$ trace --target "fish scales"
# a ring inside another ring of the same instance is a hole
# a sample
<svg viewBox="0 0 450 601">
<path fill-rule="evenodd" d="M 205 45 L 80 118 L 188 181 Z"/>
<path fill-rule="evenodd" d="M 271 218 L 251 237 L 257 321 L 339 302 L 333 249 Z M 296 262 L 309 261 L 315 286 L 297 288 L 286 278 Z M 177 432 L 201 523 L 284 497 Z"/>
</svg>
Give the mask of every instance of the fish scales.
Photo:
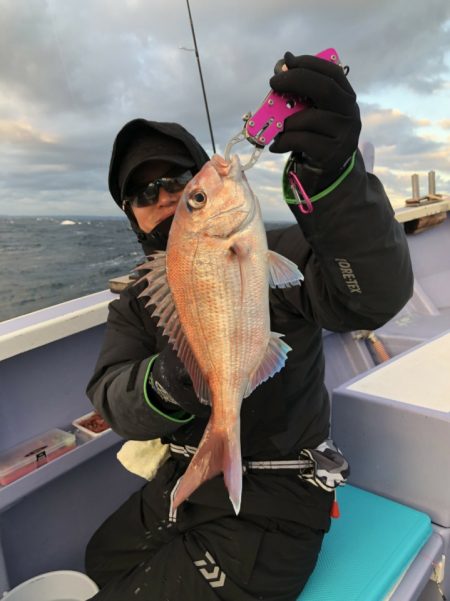
<svg viewBox="0 0 450 601">
<path fill-rule="evenodd" d="M 216 154 L 187 185 L 179 202 L 170 231 L 165 261 L 161 253 L 155 258 L 154 275 L 146 276 L 150 286 L 141 295 L 151 294 L 160 278 L 166 277 L 166 296 L 158 290 L 160 324 L 171 338 L 193 381 L 196 391 L 207 395 L 211 404 L 211 415 L 198 449 L 173 494 L 173 508 L 177 507 L 205 481 L 222 472 L 232 505 L 237 514 L 240 510 L 242 483 L 242 465 L 240 445 L 240 409 L 242 401 L 256 386 L 279 371 L 283 366 L 290 348 L 281 339 L 282 334 L 270 333 L 269 284 L 284 286 L 299 284 L 302 276 L 295 264 L 268 250 L 266 235 L 258 202 L 248 184 L 237 157 L 228 162 Z M 173 303 L 175 310 L 166 312 L 167 303 Z M 152 270 L 152 261 L 146 265 Z"/>
<path fill-rule="evenodd" d="M 255 302 L 267 287 L 267 276 L 260 277 L 260 282 L 248 276 L 242 280 L 240 265 L 236 255 L 232 255 L 222 242 L 215 244 L 200 242 L 195 251 L 171 257 L 170 250 L 168 254 L 168 278 L 181 323 L 202 371 L 212 386 L 216 380 L 221 383 L 226 391 L 230 390 L 229 381 L 236 377 L 236 369 L 248 374 L 248 369 L 252 367 L 264 350 L 268 335 L 268 306 Z M 241 377 L 240 386 L 246 386 Z"/>
</svg>

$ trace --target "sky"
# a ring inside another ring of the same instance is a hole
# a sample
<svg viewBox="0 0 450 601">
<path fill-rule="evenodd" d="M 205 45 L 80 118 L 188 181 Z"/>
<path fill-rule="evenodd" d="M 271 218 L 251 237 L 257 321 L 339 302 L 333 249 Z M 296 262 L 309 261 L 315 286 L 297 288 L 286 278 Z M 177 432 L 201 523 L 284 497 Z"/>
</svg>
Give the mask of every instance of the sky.
<svg viewBox="0 0 450 601">
<path fill-rule="evenodd" d="M 182 123 L 211 154 L 212 149 L 185 0 L 0 0 L 0 215 L 121 215 L 107 189 L 108 164 L 115 135 L 126 122 L 137 117 Z M 217 150 L 222 153 L 230 137 L 242 128 L 242 114 L 256 109 L 267 93 L 274 64 L 288 50 L 296 54 L 313 54 L 333 46 L 350 70 L 348 77 L 357 94 L 362 116 L 361 144 L 369 140 L 375 147 L 375 173 L 382 181 L 395 207 L 411 195 L 411 173 L 420 174 L 421 192 L 426 193 L 427 171 L 436 170 L 437 192 L 450 194 L 450 1 L 373 0 L 245 0 L 189 0 L 191 8 Z M 291 216 L 281 197 L 280 179 L 285 157 L 265 151 L 256 166 L 246 173 L 259 199 L 266 219 L 287 220 Z M 246 142 L 235 149 L 244 159 L 249 147 Z"/>
</svg>

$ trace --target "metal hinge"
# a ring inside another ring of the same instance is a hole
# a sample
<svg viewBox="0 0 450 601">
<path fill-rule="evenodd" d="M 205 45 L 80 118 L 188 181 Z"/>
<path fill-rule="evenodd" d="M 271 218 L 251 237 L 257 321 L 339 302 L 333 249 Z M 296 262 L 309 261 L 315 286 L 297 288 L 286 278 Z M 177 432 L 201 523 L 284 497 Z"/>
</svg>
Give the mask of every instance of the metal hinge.
<svg viewBox="0 0 450 601">
<path fill-rule="evenodd" d="M 443 581 L 445 576 L 445 569 L 446 557 L 444 554 L 441 556 L 441 560 L 438 563 L 434 564 L 434 569 L 432 574 L 430 577 L 431 580 L 436 582 L 440 585 Z"/>
<path fill-rule="evenodd" d="M 446 598 L 442 590 L 440 584 L 444 581 L 445 575 L 445 570 L 446 556 L 442 553 L 441 559 L 438 563 L 434 564 L 434 568 L 429 580 L 436 582 L 438 590 L 443 600 L 446 601 Z"/>
</svg>

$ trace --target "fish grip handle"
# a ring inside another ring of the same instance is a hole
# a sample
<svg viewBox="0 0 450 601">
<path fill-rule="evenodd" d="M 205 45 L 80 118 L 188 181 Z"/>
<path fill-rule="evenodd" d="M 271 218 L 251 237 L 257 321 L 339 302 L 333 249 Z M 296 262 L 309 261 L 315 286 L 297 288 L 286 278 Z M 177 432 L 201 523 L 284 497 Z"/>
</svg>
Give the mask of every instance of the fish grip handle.
<svg viewBox="0 0 450 601">
<path fill-rule="evenodd" d="M 225 160 L 229 161 L 231 156 L 231 150 L 233 146 L 245 140 L 251 143 L 255 147 L 248 161 L 241 166 L 242 170 L 246 170 L 254 166 L 266 146 L 272 142 L 276 135 L 283 131 L 285 120 L 290 116 L 308 107 L 308 102 L 291 94 L 278 93 L 271 89 L 257 110 L 253 113 L 246 113 L 243 117 L 244 125 L 243 129 L 233 136 L 226 146 L 224 154 Z M 315 55 L 319 58 L 341 65 L 339 56 L 335 48 L 329 48 Z M 308 197 L 299 190 L 305 202 L 298 204 L 308 208 L 304 212 L 311 212 L 312 208 L 308 206 Z M 280 73 L 284 64 L 284 60 L 280 59 L 276 64 L 275 71 Z"/>
<path fill-rule="evenodd" d="M 291 94 L 283 93 L 279 93 L 271 90 L 267 95 L 260 106 L 253 115 L 248 114 L 245 124 L 245 134 L 248 141 L 255 145 L 264 147 L 271 143 L 277 134 L 283 131 L 285 120 L 290 116 L 303 110 L 308 107 L 308 102 Z M 315 55 L 317 57 L 339 65 L 340 61 L 337 51 L 333 48 L 329 48 Z M 276 63 L 275 70 L 282 71 L 282 59 Z"/>
</svg>

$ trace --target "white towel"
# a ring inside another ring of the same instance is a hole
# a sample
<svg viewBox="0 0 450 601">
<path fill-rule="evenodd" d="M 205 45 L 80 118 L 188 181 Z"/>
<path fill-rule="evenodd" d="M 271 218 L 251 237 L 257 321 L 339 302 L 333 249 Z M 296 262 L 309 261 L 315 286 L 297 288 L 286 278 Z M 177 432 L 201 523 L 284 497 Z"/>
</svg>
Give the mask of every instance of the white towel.
<svg viewBox="0 0 450 601">
<path fill-rule="evenodd" d="M 160 466 L 164 464 L 169 455 L 169 445 L 162 444 L 160 439 L 145 441 L 136 441 L 132 440 L 125 442 L 117 454 L 118 461 L 129 471 L 147 480 L 152 480 L 155 476 Z"/>
</svg>

